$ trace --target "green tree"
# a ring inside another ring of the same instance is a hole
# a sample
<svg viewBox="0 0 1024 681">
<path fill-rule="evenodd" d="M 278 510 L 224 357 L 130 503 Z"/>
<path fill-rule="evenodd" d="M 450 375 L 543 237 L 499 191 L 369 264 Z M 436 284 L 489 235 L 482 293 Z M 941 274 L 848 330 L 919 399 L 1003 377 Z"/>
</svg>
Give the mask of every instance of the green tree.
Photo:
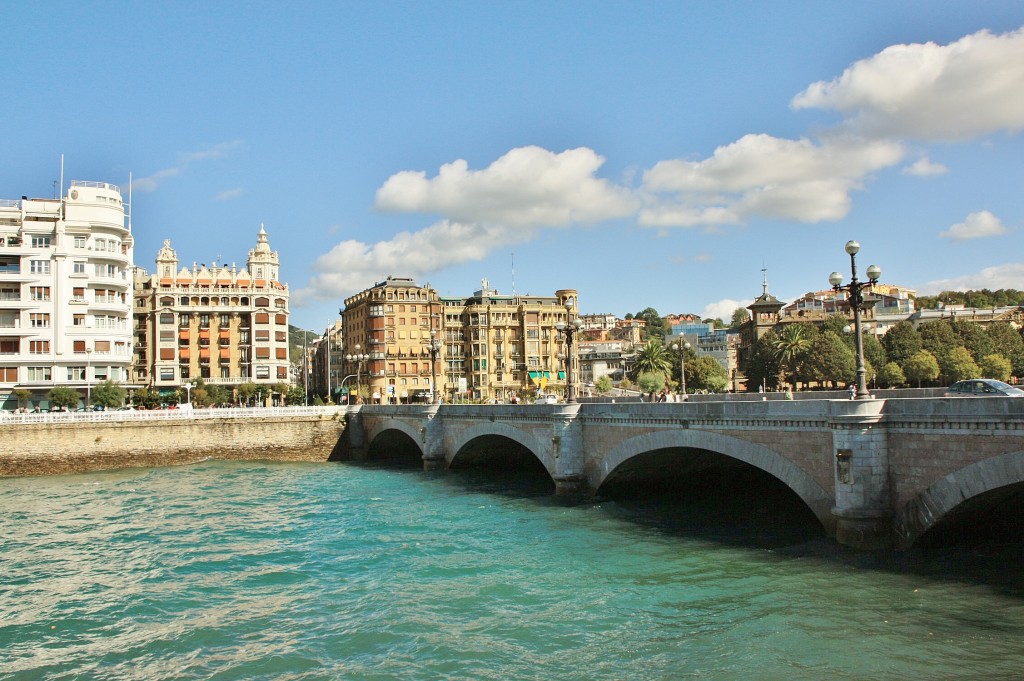
<svg viewBox="0 0 1024 681">
<path fill-rule="evenodd" d="M 928 351 L 923 349 L 918 351 L 904 362 L 901 367 L 907 380 L 916 383 L 919 389 L 924 381 L 930 382 L 936 380 L 940 374 L 940 369 L 938 361 L 934 355 Z"/>
<path fill-rule="evenodd" d="M 219 405 L 228 404 L 231 400 L 231 394 L 226 387 L 215 384 L 205 386 L 207 401 L 204 406 Z"/>
<path fill-rule="evenodd" d="M 901 366 L 923 348 L 921 336 L 910 322 L 904 320 L 897 323 L 883 336 L 882 343 L 889 359 Z"/>
<path fill-rule="evenodd" d="M 816 328 L 806 323 L 797 323 L 786 326 L 781 335 L 774 344 L 774 348 L 781 366 L 788 375 L 788 383 L 795 386 L 799 379 L 807 380 L 808 374 L 802 365 L 806 362 L 808 352 L 812 344 L 819 334 Z"/>
<path fill-rule="evenodd" d="M 955 347 L 944 355 L 938 358 L 941 376 L 944 382 L 951 383 L 961 380 L 979 377 L 981 374 L 981 370 L 969 352 L 965 347 Z"/>
<path fill-rule="evenodd" d="M 253 382 L 246 382 L 239 385 L 236 389 L 239 401 L 246 406 L 251 406 L 251 401 L 255 395 L 259 387 Z"/>
<path fill-rule="evenodd" d="M 887 354 L 883 345 L 876 335 L 870 333 L 863 336 L 863 349 L 866 363 L 873 367 L 880 368 L 885 366 L 888 362 Z"/>
<path fill-rule="evenodd" d="M 856 376 L 855 372 L 856 366 L 855 353 L 838 334 L 831 330 L 820 334 L 809 346 L 805 362 L 806 366 L 807 378 L 823 384 L 830 384 L 834 386 L 838 383 L 844 385 L 853 381 Z"/>
<path fill-rule="evenodd" d="M 644 373 L 660 373 L 665 377 L 671 369 L 672 361 L 663 343 L 655 340 L 649 340 L 641 349 L 638 353 L 636 360 L 635 371 L 638 376 Z"/>
<path fill-rule="evenodd" d="M 599 394 L 605 394 L 611 391 L 613 386 L 611 378 L 607 375 L 603 375 L 594 381 L 595 388 Z"/>
<path fill-rule="evenodd" d="M 637 378 L 638 385 L 641 391 L 645 393 L 660 392 L 665 386 L 665 382 L 666 378 L 664 373 L 658 372 L 645 372 L 639 374 Z"/>
<path fill-rule="evenodd" d="M 285 397 L 285 403 L 290 406 L 304 405 L 306 400 L 305 392 L 301 385 L 291 385 Z"/>
<path fill-rule="evenodd" d="M 733 311 L 731 318 L 730 328 L 735 329 L 750 320 L 750 316 L 749 312 L 746 308 L 740 307 Z"/>
<path fill-rule="evenodd" d="M 758 392 L 762 385 L 769 390 L 777 389 L 782 370 L 782 366 L 775 351 L 775 344 L 779 337 L 773 331 L 767 331 L 749 350 L 741 362 L 741 368 L 747 380 L 747 392 Z"/>
<path fill-rule="evenodd" d="M 902 386 L 906 383 L 906 378 L 900 366 L 894 362 L 887 362 L 879 371 L 877 377 L 878 383 L 887 388 L 894 388 Z"/>
<path fill-rule="evenodd" d="M 841 338 L 848 340 L 852 347 L 853 337 L 852 330 L 853 324 L 842 314 L 837 313 L 828 316 L 821 325 L 820 331 L 823 333 L 826 331 L 831 331 Z M 846 328 L 851 328 L 851 333 L 847 333 Z"/>
<path fill-rule="evenodd" d="M 96 404 L 100 405 L 107 409 L 122 406 L 124 403 L 126 395 L 126 389 L 118 384 L 110 380 L 106 380 L 92 388 L 92 401 Z"/>
<path fill-rule="evenodd" d="M 1019 332 L 1006 322 L 996 322 L 989 325 L 986 330 L 992 344 L 992 352 L 1002 355 L 1012 363 L 1011 375 L 1020 377 L 1024 376 L 1024 340 Z"/>
<path fill-rule="evenodd" d="M 32 394 L 30 390 L 24 389 L 17 389 L 13 391 L 15 396 L 16 396 L 19 408 L 27 408 L 30 399 Z"/>
<path fill-rule="evenodd" d="M 714 392 L 721 392 L 728 386 L 728 372 L 721 364 L 712 357 L 704 355 L 687 362 L 687 385 L 688 391 L 703 390 Z"/>
<path fill-rule="evenodd" d="M 959 320 L 951 323 L 952 328 L 959 338 L 964 347 L 968 349 L 977 363 L 982 358 L 994 352 L 992 338 L 981 325 L 973 322 Z"/>
<path fill-rule="evenodd" d="M 917 328 L 921 336 L 923 349 L 928 350 L 941 362 L 942 357 L 954 349 L 963 345 L 961 339 L 955 332 L 950 322 L 946 320 L 937 320 L 923 323 Z"/>
<path fill-rule="evenodd" d="M 980 371 L 980 375 L 985 377 L 1003 381 L 1009 380 L 1012 372 L 1012 366 L 1010 361 L 1001 355 L 992 353 L 983 357 L 979 363 Z"/>
<path fill-rule="evenodd" d="M 62 386 L 58 386 L 51 389 L 47 395 L 51 411 L 57 409 L 72 409 L 77 408 L 81 397 L 77 390 Z"/>
<path fill-rule="evenodd" d="M 279 404 L 284 405 L 290 386 L 289 382 L 283 381 L 279 381 L 272 386 L 273 393 L 279 395 Z"/>
<path fill-rule="evenodd" d="M 161 402 L 161 397 L 158 390 L 146 387 L 135 391 L 132 397 L 134 405 L 146 409 L 154 409 L 160 406 Z"/>
<path fill-rule="evenodd" d="M 654 338 L 664 338 L 665 334 L 665 324 L 663 319 L 654 308 L 649 307 L 637 313 L 634 318 L 645 321 L 645 327 L 641 332 L 641 336 L 645 341 Z"/>
</svg>

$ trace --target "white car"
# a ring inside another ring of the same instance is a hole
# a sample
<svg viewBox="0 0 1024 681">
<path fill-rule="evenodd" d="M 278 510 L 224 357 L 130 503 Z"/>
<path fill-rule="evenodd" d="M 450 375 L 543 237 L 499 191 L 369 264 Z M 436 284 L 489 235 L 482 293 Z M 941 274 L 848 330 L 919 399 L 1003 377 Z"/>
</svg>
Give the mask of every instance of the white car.
<svg viewBox="0 0 1024 681">
<path fill-rule="evenodd" d="M 535 402 L 537 404 L 546 404 L 550 405 L 557 404 L 558 401 L 556 396 L 552 394 L 545 394 L 538 396 Z"/>
</svg>

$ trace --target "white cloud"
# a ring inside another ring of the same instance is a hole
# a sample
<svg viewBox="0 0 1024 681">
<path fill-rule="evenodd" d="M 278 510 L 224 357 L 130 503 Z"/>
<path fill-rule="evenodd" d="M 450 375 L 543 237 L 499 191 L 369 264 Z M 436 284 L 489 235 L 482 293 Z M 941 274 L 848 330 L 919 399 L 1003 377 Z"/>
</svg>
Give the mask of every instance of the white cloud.
<svg viewBox="0 0 1024 681">
<path fill-rule="evenodd" d="M 215 196 L 215 200 L 229 200 L 241 197 L 244 193 L 243 188 L 234 188 L 218 192 Z"/>
<path fill-rule="evenodd" d="M 634 214 L 637 201 L 627 189 L 595 176 L 605 159 L 586 147 L 556 153 L 534 146 L 513 149 L 483 170 L 470 170 L 466 161 L 460 159 L 441 167 L 436 177 L 429 179 L 423 171 L 404 171 L 391 176 L 377 192 L 376 205 L 381 211 L 439 214 L 455 222 L 480 223 L 510 227 L 537 226 L 556 226 L 603 221 Z"/>
<path fill-rule="evenodd" d="M 314 274 L 307 287 L 297 294 L 300 303 L 306 299 L 313 298 L 326 300 L 343 298 L 384 279 L 389 275 L 421 277 L 467 261 L 481 260 L 496 248 L 532 239 L 536 231 L 532 228 L 507 229 L 502 227 L 457 223 L 445 220 L 417 232 L 402 232 L 390 240 L 369 244 L 353 240 L 343 241 L 315 260 L 312 266 Z"/>
<path fill-rule="evenodd" d="M 954 224 L 949 230 L 940 233 L 940 236 L 958 241 L 1006 234 L 1009 230 L 1003 225 L 1000 219 L 987 210 L 970 213 L 963 223 Z"/>
<path fill-rule="evenodd" d="M 790 102 L 796 109 L 815 108 L 836 110 L 847 116 L 850 128 L 871 137 L 894 137 L 931 140 L 964 140 L 998 131 L 1016 131 L 1024 129 L 1024 28 L 1001 35 L 980 31 L 947 45 L 931 43 L 894 45 L 869 58 L 856 62 L 835 80 L 815 82 Z"/>
<path fill-rule="evenodd" d="M 918 288 L 919 292 L 923 295 L 935 295 L 947 290 L 961 291 L 987 288 L 993 290 L 1009 288 L 1019 289 L 1024 276 L 1024 263 L 1011 263 L 983 269 L 981 272 L 948 279 L 930 281 Z"/>
<path fill-rule="evenodd" d="M 944 174 L 948 172 L 948 168 L 944 165 L 932 162 L 926 157 L 922 157 L 910 165 L 903 168 L 902 172 L 904 175 L 919 176 L 931 176 Z"/>
<path fill-rule="evenodd" d="M 242 145 L 241 139 L 217 144 L 208 149 L 190 152 L 179 153 L 179 162 L 174 166 L 160 170 L 148 176 L 140 178 L 133 178 L 132 187 L 134 191 L 150 192 L 155 191 L 164 180 L 178 176 L 188 168 L 193 162 L 225 157 L 230 151 Z"/>
<path fill-rule="evenodd" d="M 724 320 L 727 324 L 731 321 L 732 316 L 736 309 L 740 308 L 744 308 L 751 304 L 753 300 L 740 301 L 731 299 L 724 299 L 719 301 L 708 304 L 704 309 L 701 315 L 702 319 L 710 318 Z"/>
<path fill-rule="evenodd" d="M 750 134 L 731 144 L 717 148 L 712 156 L 702 161 L 671 160 L 659 162 L 644 174 L 643 185 L 651 203 L 640 212 L 639 223 L 649 226 L 736 224 L 755 217 L 791 219 L 806 222 L 839 220 L 848 213 L 851 203 L 850 192 L 860 188 L 868 173 L 899 163 L 905 152 L 898 143 L 836 137 L 817 143 L 807 139 L 789 140 L 762 134 Z"/>
</svg>

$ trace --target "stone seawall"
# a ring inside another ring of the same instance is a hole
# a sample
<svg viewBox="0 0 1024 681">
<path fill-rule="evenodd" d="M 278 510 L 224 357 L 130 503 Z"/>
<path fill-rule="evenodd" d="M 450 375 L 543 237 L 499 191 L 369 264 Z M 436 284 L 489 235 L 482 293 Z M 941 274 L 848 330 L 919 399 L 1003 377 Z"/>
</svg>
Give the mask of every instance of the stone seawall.
<svg viewBox="0 0 1024 681">
<path fill-rule="evenodd" d="M 0 476 L 50 475 L 132 467 L 154 467 L 185 464 L 207 459 L 235 460 L 326 461 L 331 458 L 345 429 L 344 416 L 182 419 L 170 421 L 134 421 L 22 423 L 0 424 Z"/>
</svg>

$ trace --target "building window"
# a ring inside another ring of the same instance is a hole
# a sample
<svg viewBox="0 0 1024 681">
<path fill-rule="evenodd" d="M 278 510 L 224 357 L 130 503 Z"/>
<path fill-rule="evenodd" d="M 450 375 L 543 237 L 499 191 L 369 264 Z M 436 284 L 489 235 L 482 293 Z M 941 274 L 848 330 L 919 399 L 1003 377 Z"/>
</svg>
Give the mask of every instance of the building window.
<svg viewBox="0 0 1024 681">
<path fill-rule="evenodd" d="M 27 367 L 28 381 L 32 382 L 47 381 L 51 381 L 51 367 Z"/>
<path fill-rule="evenodd" d="M 33 235 L 31 238 L 31 248 L 46 248 L 50 247 L 51 243 L 51 237 L 48 235 Z"/>
<path fill-rule="evenodd" d="M 256 366 L 256 379 L 270 379 L 270 366 Z"/>
<path fill-rule="evenodd" d="M 50 340 L 32 340 L 29 345 L 30 345 L 30 354 L 48 354 L 50 350 Z"/>
<path fill-rule="evenodd" d="M 188 328 L 190 323 L 190 314 L 184 313 L 179 316 L 179 328 Z"/>
<path fill-rule="evenodd" d="M 175 372 L 173 368 L 160 368 L 160 381 L 173 381 L 175 377 Z"/>
<path fill-rule="evenodd" d="M 85 326 L 85 315 L 81 314 L 73 315 L 73 326 Z"/>
<path fill-rule="evenodd" d="M 174 324 L 174 315 L 171 313 L 163 313 L 159 315 L 159 324 Z"/>
<path fill-rule="evenodd" d="M 32 286 L 30 289 L 30 296 L 32 301 L 50 301 L 50 287 L 42 286 Z"/>
<path fill-rule="evenodd" d="M 72 381 L 86 381 L 86 366 L 69 366 L 67 369 L 67 380 Z"/>
<path fill-rule="evenodd" d="M 87 244 L 86 236 L 74 236 L 74 248 L 79 249 L 85 249 Z"/>
<path fill-rule="evenodd" d="M 33 328 L 49 328 L 50 324 L 50 315 L 47 313 L 30 313 L 30 326 Z"/>
<path fill-rule="evenodd" d="M 82 261 L 74 261 L 73 264 L 73 274 L 86 274 L 86 263 Z"/>
<path fill-rule="evenodd" d="M 30 272 L 34 274 L 50 274 L 50 260 L 30 260 Z"/>
</svg>

